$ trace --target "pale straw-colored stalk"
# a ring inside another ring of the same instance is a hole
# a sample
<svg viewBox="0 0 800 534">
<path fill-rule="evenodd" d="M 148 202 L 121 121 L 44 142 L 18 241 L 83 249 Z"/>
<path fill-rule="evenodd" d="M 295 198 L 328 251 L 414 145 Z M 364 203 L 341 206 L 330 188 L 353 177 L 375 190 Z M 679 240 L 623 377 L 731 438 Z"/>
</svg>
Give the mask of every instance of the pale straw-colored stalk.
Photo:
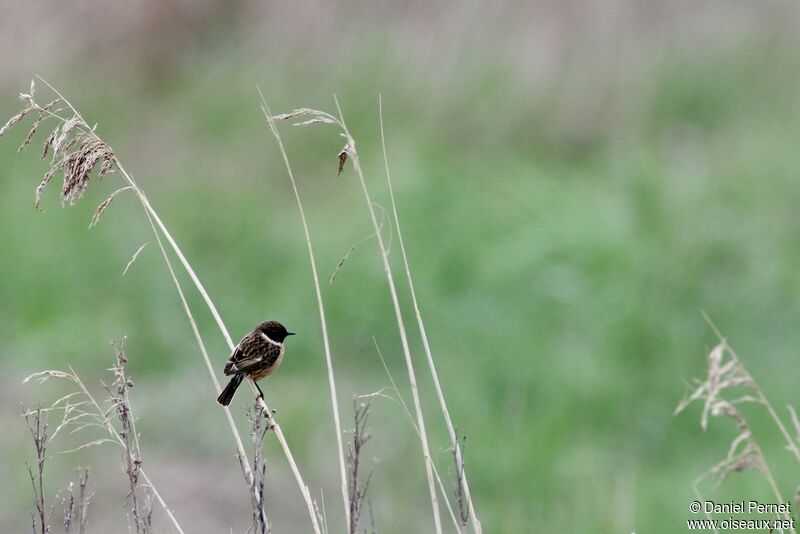
<svg viewBox="0 0 800 534">
<path fill-rule="evenodd" d="M 338 99 L 334 98 L 339 116 L 338 122 L 342 129 L 347 142 L 347 151 L 359 180 L 377 240 L 392 301 L 404 356 L 410 385 L 426 472 L 434 521 L 435 533 L 441 534 L 442 530 L 436 487 L 434 482 L 433 463 L 429 448 L 427 436 L 412 358 L 398 296 L 389 259 L 388 251 L 380 231 L 380 227 L 366 183 L 364 175 L 355 146 L 355 141 L 347 128 Z"/>
<path fill-rule="evenodd" d="M 215 305 L 174 239 L 161 220 L 142 190 L 121 164 L 115 154 L 114 162 L 125 180 L 135 193 L 146 213 L 157 240 L 161 242 L 156 226 L 167 241 L 181 263 L 208 307 L 231 351 L 236 347 Z M 321 534 L 316 512 L 308 489 L 304 482 L 280 427 L 272 416 L 272 427 L 283 450 L 308 509 L 315 533 Z M 162 252 L 182 301 L 183 306 L 191 325 L 216 391 L 220 393 L 221 389 L 212 365 L 186 301 L 165 250 L 162 245 Z M 250 481 L 253 476 L 241 438 L 229 409 L 224 406 L 224 410 L 236 442 L 237 449 Z M 73 112 L 84 124 L 88 124 L 81 116 L 73 105 L 50 84 L 44 78 L 39 77 Z M 247 379 L 252 392 L 259 400 L 261 407 L 267 415 L 271 413 L 264 399 L 260 395 L 254 381 Z M 101 139 L 90 129 L 91 134 L 99 141 Z"/>
<path fill-rule="evenodd" d="M 346 525 L 350 525 L 350 498 L 348 490 L 342 434 L 330 344 L 321 289 L 308 225 L 295 178 L 281 137 L 260 87 L 257 87 L 261 103 L 261 107 L 268 125 L 275 138 L 290 180 L 298 208 L 304 232 L 318 307 L 323 340 L 330 394 L 330 398 L 336 435 L 341 483 L 341 490 L 345 515 Z"/>
<path fill-rule="evenodd" d="M 418 303 L 400 225 L 389 168 L 384 129 L 382 107 L 382 99 L 379 95 L 379 117 L 381 140 L 385 170 L 394 222 L 411 298 L 427 361 L 430 370 L 436 393 L 445 422 L 450 440 L 456 459 L 457 465 L 462 466 L 464 462 L 458 439 L 445 399 L 433 359 L 428 338 Z M 480 534 L 482 530 L 481 524 L 474 509 L 466 474 L 466 470 L 464 470 L 462 482 L 472 526 L 476 534 Z"/>
</svg>

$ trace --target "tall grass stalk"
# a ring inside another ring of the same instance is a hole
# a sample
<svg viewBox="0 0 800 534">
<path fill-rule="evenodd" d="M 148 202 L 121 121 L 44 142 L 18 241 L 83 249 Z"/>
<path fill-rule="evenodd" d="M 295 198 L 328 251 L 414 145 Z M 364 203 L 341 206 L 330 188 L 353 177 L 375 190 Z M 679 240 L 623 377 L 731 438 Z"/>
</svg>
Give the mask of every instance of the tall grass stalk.
<svg viewBox="0 0 800 534">
<path fill-rule="evenodd" d="M 333 95 L 339 116 L 339 122 L 347 142 L 345 150 L 350 159 L 358 177 L 371 220 L 376 236 L 392 301 L 406 365 L 415 411 L 421 446 L 423 454 L 436 534 L 441 534 L 442 529 L 436 487 L 434 482 L 433 463 L 429 448 L 428 441 L 417 384 L 416 376 L 412 359 L 406 331 L 389 259 L 388 251 L 380 231 L 380 227 L 368 189 L 357 151 L 355 141 L 348 129 L 338 99 Z"/>
<path fill-rule="evenodd" d="M 418 303 L 406 252 L 397 209 L 389 167 L 385 138 L 382 107 L 382 97 L 379 95 L 379 120 L 383 157 L 393 218 L 407 280 L 416 318 L 428 364 L 441 410 L 444 418 L 457 466 L 463 466 L 464 462 L 460 444 L 444 396 L 432 355 L 428 338 Z M 463 486 L 464 493 L 467 503 L 471 524 L 476 534 L 480 534 L 483 530 L 474 509 L 465 469 L 459 479 L 459 484 Z"/>
<path fill-rule="evenodd" d="M 146 214 L 158 242 L 174 283 L 179 295 L 206 364 L 217 394 L 221 393 L 221 388 L 189 307 L 161 240 L 161 234 L 166 239 L 204 300 L 228 345 L 231 352 L 235 347 L 230 335 L 215 305 L 174 239 L 153 208 L 144 192 L 125 169 L 112 151 L 109 156 L 128 185 L 138 198 Z M 280 427 L 273 418 L 272 427 L 282 448 L 308 509 L 315 532 L 321 534 L 313 502 Z M 85 134 L 99 143 L 105 144 L 83 118 L 74 106 L 57 90 L 43 78 L 37 77 L 43 82 L 67 105 L 82 126 Z M 240 457 L 244 458 L 243 467 L 249 474 L 248 478 L 253 481 L 253 474 L 246 456 L 242 440 L 229 409 L 225 406 L 224 411 L 235 440 L 237 451 Z M 248 380 L 253 394 L 259 399 L 259 403 L 266 414 L 271 413 L 264 399 L 259 397 L 258 390 L 253 380 Z M 65 123 L 67 119 L 40 107 L 40 111 Z M 48 176 L 37 191 L 37 195 L 49 179 Z"/>
<path fill-rule="evenodd" d="M 381 232 L 381 226 L 376 215 L 374 205 L 371 199 L 355 145 L 355 141 L 347 128 L 339 102 L 334 95 L 339 118 L 328 113 L 308 108 L 301 108 L 285 113 L 273 116 L 267 113 L 269 121 L 295 119 L 301 117 L 311 118 L 294 124 L 296 126 L 305 126 L 315 124 L 332 124 L 338 126 L 342 135 L 346 140 L 346 144 L 339 154 L 339 171 L 340 173 L 347 159 L 350 159 L 358 177 L 378 244 L 392 301 L 409 379 L 414 405 L 417 430 L 423 454 L 433 514 L 435 533 L 441 534 L 442 530 L 439 506 L 435 481 L 435 468 L 430 452 L 414 368 L 398 296 L 388 256 L 388 250 Z M 447 494 L 443 491 L 442 498 L 448 500 Z"/>
<path fill-rule="evenodd" d="M 413 417 L 388 368 L 376 340 L 373 338 L 377 353 L 386 373 L 391 385 L 391 389 L 395 392 L 396 398 L 386 394 L 381 391 L 369 395 L 366 397 L 377 396 L 387 398 L 399 405 L 411 426 L 419 438 L 419 431 Z M 462 532 L 462 528 L 455 516 L 453 509 L 448 499 L 444 499 L 445 506 L 457 532 Z M 448 495 L 445 487 L 436 467 L 435 463 L 432 463 L 433 471 L 438 485 L 442 495 Z"/>
<path fill-rule="evenodd" d="M 332 410 L 336 435 L 341 483 L 341 490 L 345 515 L 346 525 L 351 525 L 351 499 L 349 495 L 342 438 L 342 434 L 334 374 L 326 319 L 320 284 L 308 225 L 294 175 L 280 134 L 272 117 L 267 103 L 259 86 L 258 91 L 261 103 L 261 108 L 270 129 L 276 140 L 290 180 L 298 208 L 304 232 L 318 307 L 324 347 Z"/>
</svg>

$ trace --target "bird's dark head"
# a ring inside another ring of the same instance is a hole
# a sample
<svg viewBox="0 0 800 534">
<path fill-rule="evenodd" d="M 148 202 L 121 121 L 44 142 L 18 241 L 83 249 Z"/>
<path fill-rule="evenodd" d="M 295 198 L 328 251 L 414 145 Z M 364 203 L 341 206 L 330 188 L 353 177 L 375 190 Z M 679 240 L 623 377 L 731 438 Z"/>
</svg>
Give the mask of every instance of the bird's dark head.
<svg viewBox="0 0 800 534">
<path fill-rule="evenodd" d="M 265 321 L 258 326 L 257 330 L 263 333 L 274 341 L 279 343 L 283 342 L 285 338 L 291 335 L 294 335 L 294 332 L 289 332 L 279 321 Z"/>
</svg>

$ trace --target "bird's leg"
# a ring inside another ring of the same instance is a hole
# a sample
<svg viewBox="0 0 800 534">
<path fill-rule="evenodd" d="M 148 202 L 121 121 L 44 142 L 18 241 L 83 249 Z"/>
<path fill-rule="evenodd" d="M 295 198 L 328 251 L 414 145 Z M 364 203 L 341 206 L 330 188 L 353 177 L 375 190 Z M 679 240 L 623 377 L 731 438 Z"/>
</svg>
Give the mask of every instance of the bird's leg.
<svg viewBox="0 0 800 534">
<path fill-rule="evenodd" d="M 258 384 L 255 380 L 253 381 L 259 393 L 257 400 L 260 399 L 265 402 L 261 403 L 258 403 L 261 408 L 262 406 L 262 411 L 266 419 L 269 420 L 272 418 L 270 411 L 263 408 L 266 404 L 265 399 L 265 395 Z M 275 410 L 272 410 L 273 413 L 276 413 Z"/>
</svg>

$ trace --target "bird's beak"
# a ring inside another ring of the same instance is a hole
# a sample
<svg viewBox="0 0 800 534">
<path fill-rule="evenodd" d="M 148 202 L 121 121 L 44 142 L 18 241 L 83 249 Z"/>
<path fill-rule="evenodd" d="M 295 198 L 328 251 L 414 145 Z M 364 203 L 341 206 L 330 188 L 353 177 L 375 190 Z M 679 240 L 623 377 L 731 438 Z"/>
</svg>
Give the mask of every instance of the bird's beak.
<svg viewBox="0 0 800 534">
<path fill-rule="evenodd" d="M 286 336 L 287 334 L 287 336 L 296 335 L 294 332 L 287 332 Z"/>
</svg>

